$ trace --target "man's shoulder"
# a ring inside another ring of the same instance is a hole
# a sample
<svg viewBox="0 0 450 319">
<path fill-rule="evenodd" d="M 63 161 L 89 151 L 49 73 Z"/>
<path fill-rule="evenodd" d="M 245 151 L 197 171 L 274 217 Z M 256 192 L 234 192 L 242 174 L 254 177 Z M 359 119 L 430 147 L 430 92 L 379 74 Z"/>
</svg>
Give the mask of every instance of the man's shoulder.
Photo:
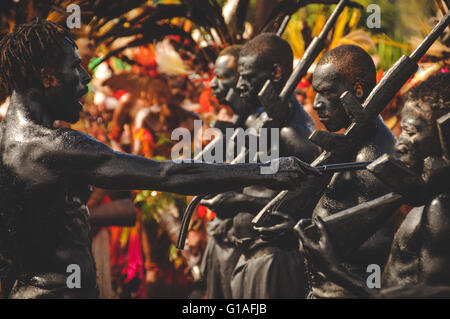
<svg viewBox="0 0 450 319">
<path fill-rule="evenodd" d="M 393 154 L 394 148 L 396 142 L 396 138 L 383 122 L 379 119 L 375 129 L 375 135 L 370 140 L 363 144 L 361 148 L 357 154 L 356 161 L 369 161 L 374 160 L 384 154 Z"/>
<path fill-rule="evenodd" d="M 383 150 L 384 148 L 374 143 L 368 143 L 361 148 L 356 155 L 355 161 L 359 162 L 372 161 L 376 159 L 385 153 Z"/>
<path fill-rule="evenodd" d="M 288 119 L 281 129 L 280 134 L 282 137 L 291 138 L 292 134 L 299 134 L 303 135 L 307 138 L 315 129 L 314 121 L 310 116 L 303 108 L 303 107 L 297 99 L 293 97 L 289 100 L 289 104 L 291 109 Z"/>
<path fill-rule="evenodd" d="M 69 157 L 73 157 L 73 159 L 79 159 L 80 156 L 84 158 L 95 158 L 98 156 L 103 155 L 112 151 L 108 146 L 88 134 L 75 130 L 63 128 L 55 129 L 54 145 L 50 146 L 54 152 L 50 154 L 55 155 L 62 155 L 66 158 Z"/>
<path fill-rule="evenodd" d="M 3 133 L 10 136 L 2 140 L 3 158 L 7 157 L 11 160 L 15 161 L 19 159 L 36 160 L 63 153 L 70 154 L 75 150 L 77 152 L 81 150 L 101 150 L 107 146 L 94 138 L 82 132 L 65 128 L 52 129 L 43 127 L 31 128 L 28 133 L 24 132 L 23 135 L 18 135 Z"/>
<path fill-rule="evenodd" d="M 412 249 L 416 245 L 418 245 L 421 239 L 420 234 L 420 230 L 421 222 L 424 211 L 424 206 L 419 206 L 421 207 L 416 207 L 411 210 L 401 224 L 398 230 L 395 235 L 394 240 L 394 246 L 397 247 L 404 248 L 409 246 Z"/>
<path fill-rule="evenodd" d="M 61 146 L 66 147 L 77 143 L 89 141 L 93 142 L 96 141 L 94 138 L 82 132 L 71 129 L 65 128 L 59 128 L 55 129 L 43 127 L 34 127 L 27 130 L 23 130 L 23 136 L 15 136 L 12 133 L 11 137 L 15 140 L 19 139 L 21 143 L 19 143 L 25 147 L 32 145 L 37 146 L 41 145 L 44 148 Z"/>
<path fill-rule="evenodd" d="M 380 115 L 377 120 L 376 130 L 375 133 L 375 137 L 373 143 L 376 149 L 383 153 L 392 153 L 393 150 L 396 143 L 396 138 L 392 132 L 385 124 Z"/>
<path fill-rule="evenodd" d="M 56 137 L 55 130 L 39 125 L 31 123 L 27 123 L 22 125 L 16 125 L 16 123 L 12 122 L 14 124 L 8 123 L 0 123 L 4 125 L 0 127 L 0 133 L 3 137 L 2 142 L 5 147 L 14 147 L 12 146 L 28 148 L 31 145 L 37 145 L 39 144 L 46 145 L 50 142 Z"/>
<path fill-rule="evenodd" d="M 448 192 L 444 192 L 435 196 L 430 202 L 429 209 L 436 209 L 441 211 L 444 212 L 448 211 L 448 210 L 450 206 L 450 195 Z"/>
<path fill-rule="evenodd" d="M 80 131 L 75 130 L 66 128 L 59 128 L 54 130 L 54 137 L 57 139 L 62 143 L 66 145 L 74 145 L 80 143 L 99 143 L 99 141 L 93 137 L 87 134 Z"/>
<path fill-rule="evenodd" d="M 435 238 L 435 241 L 438 242 L 446 241 L 450 236 L 449 232 L 450 228 L 448 213 L 450 210 L 450 195 L 448 192 L 444 192 L 437 195 L 430 199 L 425 207 L 424 212 L 427 216 L 425 222 L 424 222 L 432 235 L 431 234 L 431 238 Z"/>
</svg>

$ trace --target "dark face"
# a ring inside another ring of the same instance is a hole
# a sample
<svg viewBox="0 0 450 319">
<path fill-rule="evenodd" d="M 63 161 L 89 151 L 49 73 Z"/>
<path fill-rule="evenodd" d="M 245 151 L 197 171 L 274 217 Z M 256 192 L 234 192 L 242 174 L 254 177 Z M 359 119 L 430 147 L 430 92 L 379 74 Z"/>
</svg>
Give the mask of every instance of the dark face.
<svg viewBox="0 0 450 319">
<path fill-rule="evenodd" d="M 238 72 L 240 76 L 236 87 L 240 95 L 241 99 L 243 99 L 246 104 L 251 105 L 259 105 L 258 94 L 265 82 L 267 80 L 272 77 L 272 73 L 271 66 L 267 66 L 264 68 L 258 63 L 257 56 L 243 56 L 239 58 L 238 65 Z"/>
<path fill-rule="evenodd" d="M 218 58 L 215 63 L 215 69 L 214 71 L 215 75 L 210 85 L 212 89 L 214 95 L 222 105 L 228 103 L 224 100 L 230 88 L 235 88 L 238 80 L 237 66 L 237 62 L 234 56 L 226 55 Z"/>
<path fill-rule="evenodd" d="M 313 107 L 318 114 L 320 120 L 329 131 L 334 132 L 346 127 L 351 123 L 339 99 L 339 98 L 343 92 L 348 91 L 353 92 L 353 86 L 340 76 L 333 64 L 327 64 L 323 65 L 317 66 L 314 72 L 312 86 L 315 92 L 317 93 L 314 102 Z"/>
<path fill-rule="evenodd" d="M 79 99 L 88 92 L 87 85 L 91 79 L 87 71 L 81 65 L 81 59 L 75 47 L 67 41 L 64 40 L 63 49 L 64 53 L 64 57 L 61 63 L 56 70 L 48 71 L 55 76 L 49 81 L 49 85 L 44 85 L 44 93 L 52 118 L 56 120 L 62 120 L 70 123 L 74 123 L 78 121 L 80 116 L 79 112 L 83 109 Z"/>
<path fill-rule="evenodd" d="M 402 123 L 401 121 L 402 132 L 395 147 L 395 151 L 400 161 L 404 163 L 405 165 L 419 173 L 422 171 L 424 159 L 428 157 L 439 153 L 440 147 L 438 134 L 436 126 L 434 123 L 430 123 L 424 118 L 422 113 L 415 107 L 415 104 L 423 102 L 413 101 L 408 101 L 405 105 L 402 114 Z"/>
</svg>

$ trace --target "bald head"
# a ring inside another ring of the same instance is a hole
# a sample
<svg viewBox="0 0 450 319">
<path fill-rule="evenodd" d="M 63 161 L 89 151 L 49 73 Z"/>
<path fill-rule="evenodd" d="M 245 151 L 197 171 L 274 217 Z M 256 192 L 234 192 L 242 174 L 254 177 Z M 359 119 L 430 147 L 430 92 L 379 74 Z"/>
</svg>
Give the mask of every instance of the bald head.
<svg viewBox="0 0 450 319">
<path fill-rule="evenodd" d="M 271 68 L 275 64 L 280 65 L 282 72 L 282 78 L 284 83 L 286 81 L 292 72 L 293 66 L 293 52 L 288 42 L 273 33 L 263 33 L 250 40 L 242 49 L 240 55 L 241 57 L 256 56 L 258 67 L 265 68 Z"/>
<path fill-rule="evenodd" d="M 243 46 L 241 45 L 232 45 L 224 49 L 219 53 L 218 57 L 225 56 L 230 56 L 237 60 L 238 60 L 241 50 Z"/>
<path fill-rule="evenodd" d="M 215 63 L 214 77 L 210 84 L 212 90 L 214 95 L 218 100 L 222 104 L 227 104 L 225 99 L 228 92 L 231 88 L 235 88 L 238 78 L 237 63 L 238 59 L 242 46 L 240 45 L 232 45 L 221 51 Z"/>
<path fill-rule="evenodd" d="M 374 64 L 369 54 L 359 47 L 352 45 L 343 45 L 329 51 L 324 54 L 317 64 L 313 76 L 312 87 L 317 94 L 314 103 L 313 107 L 317 112 L 320 120 L 328 130 L 334 132 L 346 127 L 351 123 L 339 99 L 342 94 L 347 91 L 355 95 L 358 100 L 362 103 L 372 90 L 376 83 L 376 72 Z"/>
<path fill-rule="evenodd" d="M 238 66 L 238 70 L 240 77 L 237 86 L 241 99 L 248 105 L 257 106 L 259 103 L 258 94 L 266 81 L 271 80 L 276 90 L 280 91 L 292 72 L 293 54 L 289 44 L 284 40 L 276 35 L 271 33 L 263 33 L 250 40 L 242 49 L 239 57 Z"/>
<path fill-rule="evenodd" d="M 376 69 L 373 61 L 370 55 L 364 50 L 358 46 L 352 45 L 341 45 L 325 53 L 316 65 L 319 66 L 332 64 L 341 77 L 351 84 L 358 83 L 361 85 L 364 91 L 364 99 L 376 85 Z"/>
</svg>

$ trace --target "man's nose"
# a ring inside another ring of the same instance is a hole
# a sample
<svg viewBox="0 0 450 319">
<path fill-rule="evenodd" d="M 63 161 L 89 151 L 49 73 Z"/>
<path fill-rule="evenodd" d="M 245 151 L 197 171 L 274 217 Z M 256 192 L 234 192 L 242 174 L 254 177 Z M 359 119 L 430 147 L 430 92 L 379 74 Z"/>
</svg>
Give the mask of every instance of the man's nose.
<svg viewBox="0 0 450 319">
<path fill-rule="evenodd" d="M 81 82 L 86 85 L 91 81 L 91 77 L 89 73 L 88 73 L 84 67 L 80 66 L 81 70 Z"/>
<path fill-rule="evenodd" d="M 324 108 L 324 104 L 323 101 L 321 101 L 320 97 L 317 95 L 314 101 L 313 106 L 313 108 L 316 112 L 317 111 Z"/>
</svg>

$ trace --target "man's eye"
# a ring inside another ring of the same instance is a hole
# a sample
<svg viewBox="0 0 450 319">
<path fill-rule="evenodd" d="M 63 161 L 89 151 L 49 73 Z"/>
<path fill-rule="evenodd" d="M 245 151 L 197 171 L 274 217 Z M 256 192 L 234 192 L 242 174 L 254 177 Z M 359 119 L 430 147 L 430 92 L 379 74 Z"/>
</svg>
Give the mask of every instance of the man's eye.
<svg viewBox="0 0 450 319">
<path fill-rule="evenodd" d="M 417 130 L 411 129 L 404 129 L 404 132 L 410 136 L 417 134 Z"/>
</svg>

